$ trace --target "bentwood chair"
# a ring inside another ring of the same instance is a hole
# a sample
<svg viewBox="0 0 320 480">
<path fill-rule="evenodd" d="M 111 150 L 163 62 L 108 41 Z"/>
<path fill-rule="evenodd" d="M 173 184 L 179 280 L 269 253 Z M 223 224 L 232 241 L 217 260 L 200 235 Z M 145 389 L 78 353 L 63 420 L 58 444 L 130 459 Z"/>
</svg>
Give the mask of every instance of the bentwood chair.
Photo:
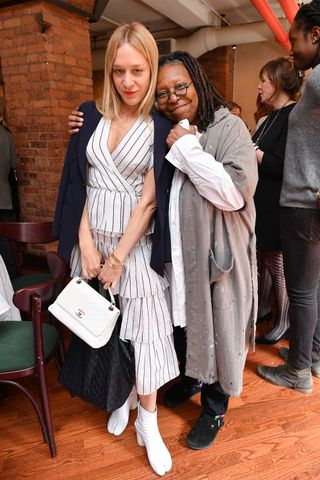
<svg viewBox="0 0 320 480">
<path fill-rule="evenodd" d="M 52 222 L 2 222 L 0 225 L 0 237 L 4 237 L 10 241 L 11 246 L 18 272 L 18 277 L 12 279 L 13 290 L 16 291 L 22 288 L 44 282 L 50 280 L 52 277 L 50 273 L 46 271 L 28 274 L 23 274 L 23 246 L 29 244 L 44 244 L 52 242 L 56 240 L 51 234 Z"/>
<path fill-rule="evenodd" d="M 42 283 L 27 287 L 16 292 L 13 297 L 13 302 L 21 311 L 30 313 L 32 321 L 6 321 L 0 322 L 0 388 L 3 384 L 13 386 L 21 390 L 31 402 L 38 416 L 42 431 L 44 442 L 48 444 L 52 457 L 56 457 L 56 450 L 46 383 L 45 365 L 54 355 L 61 344 L 61 340 L 57 327 L 42 322 L 42 310 L 53 302 L 61 290 L 65 280 L 66 264 L 56 253 L 50 252 L 46 255 L 52 276 L 52 279 Z M 39 391 L 40 403 L 25 386 L 21 384 L 18 380 L 31 375 L 36 377 Z"/>
</svg>

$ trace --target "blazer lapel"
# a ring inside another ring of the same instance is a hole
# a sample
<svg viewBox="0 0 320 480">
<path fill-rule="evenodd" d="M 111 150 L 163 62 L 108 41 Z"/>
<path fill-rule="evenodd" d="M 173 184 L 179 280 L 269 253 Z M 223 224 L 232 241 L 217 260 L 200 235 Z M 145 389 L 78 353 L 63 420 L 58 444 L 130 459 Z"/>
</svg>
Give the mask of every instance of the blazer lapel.
<svg viewBox="0 0 320 480">
<path fill-rule="evenodd" d="M 86 182 L 87 172 L 86 168 L 87 164 L 86 159 L 86 148 L 91 136 L 96 128 L 102 116 L 102 115 L 96 108 L 93 102 L 92 108 L 89 112 L 85 112 L 84 117 L 84 125 L 81 129 L 79 133 L 77 151 L 79 162 L 79 166 L 82 178 L 84 182 Z"/>
<path fill-rule="evenodd" d="M 172 122 L 166 119 L 156 112 L 154 111 L 152 115 L 154 123 L 154 164 L 155 178 L 156 182 L 159 179 L 167 151 L 166 140 L 172 126 Z"/>
</svg>

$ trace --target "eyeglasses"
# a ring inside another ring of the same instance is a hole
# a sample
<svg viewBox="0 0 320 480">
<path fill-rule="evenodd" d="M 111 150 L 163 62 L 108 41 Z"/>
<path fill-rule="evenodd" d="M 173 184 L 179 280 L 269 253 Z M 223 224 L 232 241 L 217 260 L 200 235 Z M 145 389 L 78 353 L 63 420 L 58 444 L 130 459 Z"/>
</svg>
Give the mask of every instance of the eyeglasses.
<svg viewBox="0 0 320 480">
<path fill-rule="evenodd" d="M 177 84 L 173 89 L 170 89 L 170 91 L 164 90 L 156 94 L 156 99 L 159 105 L 163 105 L 167 103 L 173 93 L 176 97 L 181 97 L 186 95 L 189 88 L 192 83 L 192 80 L 189 84 L 181 83 Z"/>
</svg>

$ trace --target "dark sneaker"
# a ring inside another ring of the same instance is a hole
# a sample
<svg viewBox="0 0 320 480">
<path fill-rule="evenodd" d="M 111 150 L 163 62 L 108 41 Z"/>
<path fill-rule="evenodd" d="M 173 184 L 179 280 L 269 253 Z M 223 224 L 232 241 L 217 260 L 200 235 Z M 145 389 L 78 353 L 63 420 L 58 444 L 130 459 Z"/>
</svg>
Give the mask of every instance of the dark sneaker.
<svg viewBox="0 0 320 480">
<path fill-rule="evenodd" d="M 204 412 L 202 412 L 200 416 L 192 428 L 190 432 L 187 437 L 187 444 L 190 448 L 198 450 L 205 449 L 209 447 L 214 441 L 219 430 L 224 424 L 224 417 L 221 415 L 215 417 Z"/>
<path fill-rule="evenodd" d="M 180 405 L 201 391 L 201 384 L 197 383 L 191 383 L 187 380 L 183 379 L 168 389 L 164 396 L 164 405 L 169 408 L 173 408 Z"/>
<path fill-rule="evenodd" d="M 288 363 L 284 363 L 276 367 L 262 366 L 257 366 L 257 373 L 264 379 L 270 383 L 275 385 L 284 387 L 291 388 L 302 393 L 307 394 L 312 393 L 312 389 L 313 385 L 312 381 L 311 368 L 303 369 L 296 369 Z"/>
<path fill-rule="evenodd" d="M 320 352 L 313 350 L 312 351 L 312 360 L 311 371 L 314 376 L 318 378 L 320 378 Z M 280 356 L 286 360 L 287 362 L 289 349 L 286 347 L 280 347 L 278 351 Z"/>
</svg>

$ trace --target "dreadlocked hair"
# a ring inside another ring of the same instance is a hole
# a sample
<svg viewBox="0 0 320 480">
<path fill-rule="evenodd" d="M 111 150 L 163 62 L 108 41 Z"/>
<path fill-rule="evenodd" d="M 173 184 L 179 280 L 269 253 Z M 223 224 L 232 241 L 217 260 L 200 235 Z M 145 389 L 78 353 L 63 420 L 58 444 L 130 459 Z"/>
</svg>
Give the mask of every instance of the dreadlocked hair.
<svg viewBox="0 0 320 480">
<path fill-rule="evenodd" d="M 296 24 L 297 28 L 302 29 L 306 33 L 310 31 L 314 26 L 320 26 L 320 0 L 314 0 L 309 3 L 302 5 L 298 11 L 294 19 L 294 23 Z"/>
<path fill-rule="evenodd" d="M 226 104 L 222 97 L 215 89 L 210 82 L 200 63 L 192 56 L 188 53 L 183 51 L 177 51 L 170 54 L 161 56 L 159 60 L 159 71 L 164 65 L 173 64 L 181 64 L 185 67 L 189 74 L 198 96 L 199 104 L 197 118 L 197 126 L 202 131 L 206 129 L 209 124 L 213 122 L 214 118 L 214 112 Z"/>
</svg>

